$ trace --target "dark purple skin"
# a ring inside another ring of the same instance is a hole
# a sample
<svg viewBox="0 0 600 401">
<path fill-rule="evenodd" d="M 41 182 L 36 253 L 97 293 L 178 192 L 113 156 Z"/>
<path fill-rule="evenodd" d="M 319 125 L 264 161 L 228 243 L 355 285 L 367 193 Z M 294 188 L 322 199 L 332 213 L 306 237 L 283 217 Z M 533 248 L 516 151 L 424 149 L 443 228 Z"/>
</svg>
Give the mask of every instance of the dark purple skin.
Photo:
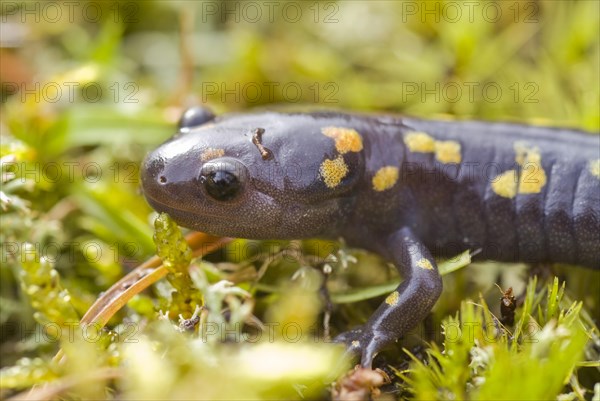
<svg viewBox="0 0 600 401">
<path fill-rule="evenodd" d="M 143 191 L 150 205 L 159 212 L 166 212 L 181 226 L 221 236 L 258 239 L 345 238 L 348 244 L 376 252 L 394 263 L 404 281 L 378 309 L 365 325 L 339 336 L 337 340 L 347 344 L 349 351 L 360 355 L 362 365 L 368 367 L 376 353 L 418 324 L 430 311 L 442 290 L 442 282 L 433 256 L 453 256 L 465 250 L 479 251 L 476 258 L 512 262 L 558 262 L 600 269 L 600 179 L 594 167 L 600 157 L 600 136 L 579 131 L 513 124 L 470 121 L 430 121 L 404 117 L 370 116 L 336 113 L 297 114 L 267 113 L 215 116 L 199 107 L 187 112 L 180 123 L 180 132 L 146 157 L 142 172 Z M 515 145 L 522 141 L 541 156 L 540 166 L 548 179 L 536 193 L 518 193 L 512 198 L 500 196 L 492 185 L 501 173 L 513 169 L 519 175 L 535 173 L 536 165 L 516 164 Z M 453 141 L 460 144 L 460 161 L 441 163 L 433 152 L 410 151 L 404 140 L 410 132 L 424 132 L 437 141 Z M 324 127 L 352 128 L 362 136 L 362 149 L 341 154 L 332 138 L 321 133 Z M 341 155 L 349 170 L 335 187 L 327 186 L 319 167 L 325 159 L 334 160 Z M 374 190 L 373 177 L 379 168 L 390 165 L 398 167 L 399 177 L 390 188 L 379 191 Z M 267 157 L 251 139 L 257 128 L 264 129 L 259 142 L 271 153 Z M 213 159 L 205 160 L 208 148 Z"/>
</svg>

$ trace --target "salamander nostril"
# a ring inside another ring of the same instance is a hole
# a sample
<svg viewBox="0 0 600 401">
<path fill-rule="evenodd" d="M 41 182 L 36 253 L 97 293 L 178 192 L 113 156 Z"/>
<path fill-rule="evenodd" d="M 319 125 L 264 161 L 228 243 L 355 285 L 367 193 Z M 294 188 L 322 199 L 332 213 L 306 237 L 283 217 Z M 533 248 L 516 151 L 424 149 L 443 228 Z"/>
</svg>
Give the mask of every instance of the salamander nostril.
<svg viewBox="0 0 600 401">
<path fill-rule="evenodd" d="M 145 164 L 143 177 L 147 180 L 149 185 L 154 182 L 160 185 L 163 185 L 167 183 L 167 175 L 164 170 L 165 168 L 165 162 L 163 158 L 154 154 L 150 154 L 147 158 Z"/>
</svg>

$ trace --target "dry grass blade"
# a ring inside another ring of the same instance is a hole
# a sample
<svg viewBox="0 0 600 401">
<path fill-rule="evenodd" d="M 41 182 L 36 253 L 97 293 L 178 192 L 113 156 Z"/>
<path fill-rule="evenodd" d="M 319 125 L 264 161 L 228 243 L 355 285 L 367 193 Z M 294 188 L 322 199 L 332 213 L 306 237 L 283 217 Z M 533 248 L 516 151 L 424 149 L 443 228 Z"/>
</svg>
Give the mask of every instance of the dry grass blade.
<svg viewBox="0 0 600 401">
<path fill-rule="evenodd" d="M 100 296 L 81 319 L 80 325 L 95 325 L 98 329 L 104 326 L 110 319 L 117 312 L 134 296 L 165 276 L 169 272 L 161 263 L 160 257 L 154 256 L 133 270 Z M 186 236 L 186 240 L 193 251 L 193 257 L 201 257 L 220 248 L 231 240 L 228 238 L 221 238 L 198 232 L 192 232 Z M 60 360 L 62 363 L 63 351 L 59 350 L 54 359 L 56 361 Z"/>
</svg>

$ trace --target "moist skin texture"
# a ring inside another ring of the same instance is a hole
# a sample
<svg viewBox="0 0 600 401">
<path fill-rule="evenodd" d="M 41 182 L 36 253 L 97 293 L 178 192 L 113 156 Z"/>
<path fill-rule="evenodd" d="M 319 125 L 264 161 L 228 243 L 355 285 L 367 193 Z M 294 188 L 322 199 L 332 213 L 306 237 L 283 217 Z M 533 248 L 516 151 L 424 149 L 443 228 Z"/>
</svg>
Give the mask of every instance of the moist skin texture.
<svg viewBox="0 0 600 401">
<path fill-rule="evenodd" d="M 335 338 L 346 344 L 350 352 L 360 355 L 362 366 L 370 366 L 375 353 L 414 327 L 428 314 L 442 291 L 442 282 L 433 256 L 453 256 L 467 249 L 478 252 L 477 259 L 532 263 L 558 262 L 600 269 L 600 136 L 579 131 L 512 124 L 471 121 L 431 121 L 412 118 L 331 113 L 301 114 L 265 113 L 215 116 L 203 109 L 191 109 L 182 120 L 177 134 L 146 157 L 142 173 L 143 192 L 153 208 L 167 213 L 182 226 L 216 235 L 259 239 L 326 238 L 345 238 L 349 244 L 371 250 L 392 261 L 405 281 L 387 297 L 366 324 Z M 218 194 L 226 194 L 227 199 L 218 199 Z"/>
</svg>

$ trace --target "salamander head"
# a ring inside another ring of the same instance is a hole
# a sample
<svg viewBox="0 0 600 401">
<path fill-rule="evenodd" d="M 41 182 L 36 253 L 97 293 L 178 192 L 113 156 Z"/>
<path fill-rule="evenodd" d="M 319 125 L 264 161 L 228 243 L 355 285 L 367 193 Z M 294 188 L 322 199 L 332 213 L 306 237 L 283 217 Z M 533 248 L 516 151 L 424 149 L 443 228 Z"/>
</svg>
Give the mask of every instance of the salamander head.
<svg viewBox="0 0 600 401">
<path fill-rule="evenodd" d="M 178 133 L 147 156 L 142 167 L 142 187 L 147 200 L 155 210 L 167 213 L 182 226 L 216 235 L 259 239 L 274 238 L 295 238 L 324 235 L 343 222 L 350 206 L 353 190 L 363 172 L 362 139 L 357 132 L 344 126 L 344 119 L 310 115 L 267 113 L 216 117 L 202 109 L 193 109 L 182 116 Z"/>
</svg>

